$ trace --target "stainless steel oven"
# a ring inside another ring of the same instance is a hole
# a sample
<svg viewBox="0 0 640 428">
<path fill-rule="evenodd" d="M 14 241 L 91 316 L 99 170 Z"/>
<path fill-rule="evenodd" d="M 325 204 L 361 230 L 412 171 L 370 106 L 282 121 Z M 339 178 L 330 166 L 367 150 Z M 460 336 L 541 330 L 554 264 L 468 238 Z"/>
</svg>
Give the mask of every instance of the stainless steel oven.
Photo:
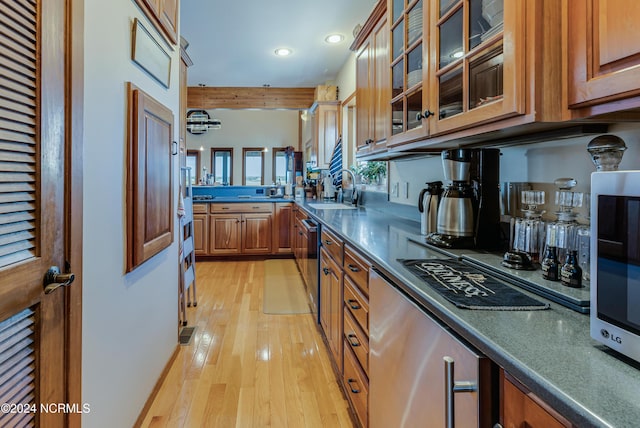
<svg viewBox="0 0 640 428">
<path fill-rule="evenodd" d="M 621 353 L 640 362 L 640 290 L 640 171 L 593 172 L 591 186 L 591 295 L 590 330 L 592 338 Z"/>
</svg>

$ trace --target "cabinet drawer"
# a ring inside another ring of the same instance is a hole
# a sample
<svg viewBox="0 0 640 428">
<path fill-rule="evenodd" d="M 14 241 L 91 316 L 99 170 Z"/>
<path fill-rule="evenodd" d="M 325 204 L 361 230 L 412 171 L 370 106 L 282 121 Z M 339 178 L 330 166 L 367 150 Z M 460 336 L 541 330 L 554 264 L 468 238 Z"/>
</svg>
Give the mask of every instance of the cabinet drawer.
<svg viewBox="0 0 640 428">
<path fill-rule="evenodd" d="M 210 205 L 210 213 L 220 213 L 239 212 L 246 213 L 261 212 L 265 212 L 272 213 L 273 203 L 212 203 Z"/>
<path fill-rule="evenodd" d="M 194 203 L 193 206 L 193 213 L 196 214 L 200 213 L 201 214 L 206 214 L 207 212 L 207 204 Z"/>
<path fill-rule="evenodd" d="M 345 347 L 349 346 L 354 353 L 362 368 L 367 376 L 369 371 L 368 366 L 369 348 L 368 337 L 361 329 L 353 318 L 350 311 L 345 306 L 344 311 L 344 331 L 343 331 L 345 343 Z"/>
<path fill-rule="evenodd" d="M 344 271 L 360 289 L 367 297 L 368 295 L 369 264 L 352 248 L 348 245 L 344 245 Z"/>
<path fill-rule="evenodd" d="M 322 227 L 321 238 L 321 244 L 330 254 L 339 265 L 342 265 L 343 261 L 343 249 L 344 245 L 342 240 L 336 235 L 330 231 Z"/>
<path fill-rule="evenodd" d="M 369 315 L 368 317 L 369 308 L 368 301 L 357 288 L 357 286 L 351 281 L 349 277 L 345 276 L 344 279 L 344 301 L 345 307 L 352 315 L 354 319 L 359 325 L 362 330 L 368 335 L 369 331 Z"/>
<path fill-rule="evenodd" d="M 357 362 L 356 358 L 351 350 L 349 345 L 345 342 L 344 351 L 344 370 L 343 379 L 345 390 L 353 409 L 361 424 L 364 428 L 368 426 L 368 382 Z"/>
</svg>

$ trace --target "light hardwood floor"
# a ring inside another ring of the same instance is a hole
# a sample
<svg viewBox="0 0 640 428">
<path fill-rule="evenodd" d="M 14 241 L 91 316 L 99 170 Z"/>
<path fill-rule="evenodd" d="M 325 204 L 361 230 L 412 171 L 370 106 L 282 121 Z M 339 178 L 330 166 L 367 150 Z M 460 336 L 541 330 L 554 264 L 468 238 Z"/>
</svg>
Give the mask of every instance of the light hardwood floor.
<svg viewBox="0 0 640 428">
<path fill-rule="evenodd" d="M 142 422 L 142 427 L 353 427 L 347 404 L 338 385 L 324 344 L 311 314 L 289 315 L 267 315 L 262 312 L 264 261 L 216 261 L 196 263 L 197 277 L 198 307 L 188 309 L 189 326 L 198 326 L 190 345 L 181 347 L 160 389 Z"/>
</svg>

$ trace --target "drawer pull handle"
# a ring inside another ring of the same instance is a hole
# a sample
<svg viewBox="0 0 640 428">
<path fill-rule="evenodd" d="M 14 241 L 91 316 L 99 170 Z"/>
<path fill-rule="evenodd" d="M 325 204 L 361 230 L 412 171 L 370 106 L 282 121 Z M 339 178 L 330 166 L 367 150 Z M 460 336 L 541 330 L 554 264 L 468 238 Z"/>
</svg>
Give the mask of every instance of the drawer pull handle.
<svg viewBox="0 0 640 428">
<path fill-rule="evenodd" d="M 258 206 L 253 206 L 252 209 L 260 209 L 260 207 Z"/>
<path fill-rule="evenodd" d="M 360 346 L 360 344 L 357 339 L 357 336 L 354 334 L 348 334 L 347 336 L 349 343 L 352 347 L 356 347 Z"/>
<path fill-rule="evenodd" d="M 351 309 L 357 310 L 362 308 L 361 307 L 360 305 L 359 305 L 357 300 L 353 299 L 348 299 L 347 301 Z"/>
<path fill-rule="evenodd" d="M 323 270 L 324 274 L 327 275 L 331 272 L 330 271 L 328 268 L 324 267 Z"/>
<path fill-rule="evenodd" d="M 328 246 L 333 244 L 332 241 L 326 240 L 324 241 L 325 245 L 326 245 Z"/>
<path fill-rule="evenodd" d="M 227 207 L 221 207 L 222 210 L 228 210 L 231 208 Z"/>
<path fill-rule="evenodd" d="M 349 378 L 347 381 L 348 384 L 351 391 L 351 392 L 355 394 L 360 393 L 360 389 L 354 388 L 353 384 L 356 384 L 357 386 L 357 382 L 355 379 Z"/>
<path fill-rule="evenodd" d="M 351 264 L 348 264 L 347 266 L 350 271 L 355 272 L 359 272 L 360 270 L 359 268 Z"/>
<path fill-rule="evenodd" d="M 446 428 L 455 428 L 455 423 L 454 394 L 462 392 L 474 392 L 478 390 L 478 387 L 476 383 L 468 381 L 454 381 L 454 371 L 455 363 L 454 359 L 448 356 L 443 357 L 444 363 L 445 393 L 445 414 Z"/>
</svg>

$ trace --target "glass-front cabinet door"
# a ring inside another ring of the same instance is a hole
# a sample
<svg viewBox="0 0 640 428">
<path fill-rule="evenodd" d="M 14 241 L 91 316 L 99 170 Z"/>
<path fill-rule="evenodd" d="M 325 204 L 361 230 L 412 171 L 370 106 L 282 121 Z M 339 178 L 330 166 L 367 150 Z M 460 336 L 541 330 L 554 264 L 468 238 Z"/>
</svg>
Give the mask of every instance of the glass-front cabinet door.
<svg viewBox="0 0 640 428">
<path fill-rule="evenodd" d="M 433 101 L 435 116 L 430 119 L 430 134 L 434 135 L 501 119 L 512 115 L 525 114 L 524 93 L 524 0 L 435 0 L 430 16 L 430 97 Z"/>
<path fill-rule="evenodd" d="M 428 80 L 428 44 L 427 29 L 429 0 L 389 0 L 388 5 L 389 20 L 391 24 L 390 58 L 391 62 L 390 66 L 392 90 L 391 109 L 391 135 L 386 146 L 394 146 L 425 137 L 429 134 L 428 117 L 431 114 L 428 109 L 429 88 L 427 84 Z"/>
</svg>

